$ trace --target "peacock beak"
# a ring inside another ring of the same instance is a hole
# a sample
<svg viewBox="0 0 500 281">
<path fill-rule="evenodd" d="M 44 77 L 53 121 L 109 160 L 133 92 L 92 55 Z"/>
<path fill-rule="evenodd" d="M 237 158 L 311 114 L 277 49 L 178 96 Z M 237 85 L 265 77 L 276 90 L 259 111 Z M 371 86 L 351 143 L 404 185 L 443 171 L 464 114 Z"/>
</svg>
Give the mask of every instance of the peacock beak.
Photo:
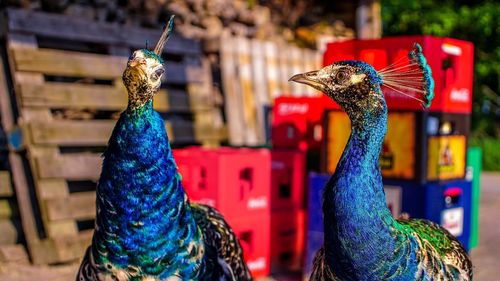
<svg viewBox="0 0 500 281">
<path fill-rule="evenodd" d="M 298 74 L 297 74 L 293 76 L 288 80 L 291 81 L 308 85 L 320 91 L 325 92 L 327 87 L 321 81 L 318 76 L 318 71 L 312 71 L 304 73 Z"/>
</svg>

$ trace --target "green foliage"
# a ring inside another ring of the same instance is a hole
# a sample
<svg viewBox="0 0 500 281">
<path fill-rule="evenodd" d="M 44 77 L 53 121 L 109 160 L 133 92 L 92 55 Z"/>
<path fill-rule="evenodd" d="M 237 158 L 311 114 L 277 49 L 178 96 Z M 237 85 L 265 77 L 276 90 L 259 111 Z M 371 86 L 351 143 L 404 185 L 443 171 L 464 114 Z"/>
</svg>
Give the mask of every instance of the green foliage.
<svg viewBox="0 0 500 281">
<path fill-rule="evenodd" d="M 381 0 L 384 35 L 420 34 L 451 37 L 473 42 L 475 47 L 473 121 L 473 133 L 477 136 L 493 136 L 500 137 L 500 128 L 499 124 L 500 116 L 500 26 L 498 22 L 500 18 L 500 1 L 486 1 L 474 0 L 470 1 L 460 0 L 446 0 L 442 1 L 424 0 Z M 500 150 L 500 146 L 496 147 Z"/>
<path fill-rule="evenodd" d="M 469 146 L 476 146 L 481 147 L 482 151 L 483 158 L 482 160 L 483 170 L 488 171 L 500 171 L 500 139 L 494 138 L 480 138 L 472 137 L 469 141 Z"/>
</svg>

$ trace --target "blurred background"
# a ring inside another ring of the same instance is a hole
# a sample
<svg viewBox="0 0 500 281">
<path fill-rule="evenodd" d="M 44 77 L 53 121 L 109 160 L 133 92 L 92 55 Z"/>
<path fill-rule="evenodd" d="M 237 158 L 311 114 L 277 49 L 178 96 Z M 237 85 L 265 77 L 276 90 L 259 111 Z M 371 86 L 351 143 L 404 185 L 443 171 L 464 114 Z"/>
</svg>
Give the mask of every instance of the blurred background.
<svg viewBox="0 0 500 281">
<path fill-rule="evenodd" d="M 95 185 L 99 177 L 102 153 L 120 112 L 126 107 L 127 97 L 120 78 L 132 50 L 154 46 L 166 19 L 175 14 L 175 33 L 165 48 L 166 78 L 155 100 L 155 108 L 164 119 L 186 190 L 192 200 L 215 206 L 224 214 L 242 242 L 250 269 L 257 279 L 300 280 L 308 276 L 313 255 L 323 243 L 321 192 L 328 177 L 334 171 L 350 132 L 349 120 L 334 103 L 312 88 L 287 81 L 291 75 L 320 68 L 337 60 L 356 59 L 365 61 L 380 69 L 407 54 L 415 41 L 420 43 L 431 66 L 436 84 L 436 98 L 427 112 L 414 101 L 391 91 L 385 92 L 389 107 L 389 128 L 380 159 L 388 205 L 395 217 L 404 213 L 440 223 L 459 239 L 471 253 L 477 280 L 496 280 L 499 273 L 500 231 L 495 221 L 500 205 L 500 46 L 500 1 L 363 0 L 352 1 L 259 0 L 3 0 L 0 5 L 0 120 L 0 280 L 72 280 L 92 234 L 95 212 Z"/>
</svg>

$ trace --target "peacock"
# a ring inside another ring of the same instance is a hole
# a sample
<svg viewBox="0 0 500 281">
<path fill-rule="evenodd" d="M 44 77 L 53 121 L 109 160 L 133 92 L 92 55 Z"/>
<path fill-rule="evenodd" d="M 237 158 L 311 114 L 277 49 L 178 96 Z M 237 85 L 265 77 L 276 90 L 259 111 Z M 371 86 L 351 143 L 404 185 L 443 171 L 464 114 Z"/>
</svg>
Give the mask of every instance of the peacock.
<svg viewBox="0 0 500 281">
<path fill-rule="evenodd" d="M 379 156 L 387 127 L 387 106 L 382 90 L 382 86 L 419 101 L 425 109 L 430 106 L 434 93 L 434 83 L 431 72 L 419 44 L 416 44 L 407 56 L 400 59 L 393 64 L 377 72 L 372 66 L 364 62 L 351 60 L 337 62 L 318 70 L 295 75 L 289 80 L 309 85 L 323 92 L 337 103 L 347 114 L 351 122 L 351 134 L 334 174 L 330 178 L 325 187 L 323 200 L 324 226 L 324 246 L 315 256 L 311 280 L 473 280 L 472 264 L 466 251 L 456 238 L 440 226 L 427 220 L 402 218 L 394 219 L 387 207 L 379 164 Z"/>
<path fill-rule="evenodd" d="M 160 55 L 173 29 L 173 16 L 166 27 L 153 51 L 146 49 L 136 50 L 129 58 L 122 79 L 128 93 L 128 106 L 122 113 L 114 128 L 104 155 L 103 165 L 96 193 L 96 217 L 95 228 L 91 246 L 87 249 L 77 276 L 77 281 L 132 280 L 142 281 L 177 280 L 252 280 L 249 271 L 243 260 L 242 248 L 234 233 L 219 212 L 210 207 L 193 203 L 189 201 L 181 183 L 181 178 L 172 154 L 163 119 L 153 108 L 153 97 L 158 92 L 165 69 Z"/>
</svg>

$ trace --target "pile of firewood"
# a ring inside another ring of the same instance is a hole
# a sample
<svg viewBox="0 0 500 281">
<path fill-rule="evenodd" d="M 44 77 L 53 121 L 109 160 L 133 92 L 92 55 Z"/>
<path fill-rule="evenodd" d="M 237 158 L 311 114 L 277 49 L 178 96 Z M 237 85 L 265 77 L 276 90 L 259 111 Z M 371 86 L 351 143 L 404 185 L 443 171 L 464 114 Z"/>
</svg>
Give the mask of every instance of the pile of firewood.
<svg viewBox="0 0 500 281">
<path fill-rule="evenodd" d="M 233 34 L 251 38 L 264 39 L 272 39 L 278 41 L 293 41 L 303 46 L 316 47 L 318 37 L 325 36 L 329 38 L 354 38 L 354 31 L 344 25 L 342 21 L 335 19 L 328 15 L 318 16 L 318 13 L 324 13 L 321 9 L 314 11 L 313 7 L 318 8 L 316 1 L 296 0 L 153 0 L 10 0 L 6 0 L 7 5 L 64 14 L 72 16 L 105 22 L 116 22 L 123 25 L 157 28 L 163 25 L 165 20 L 172 14 L 176 15 L 176 30 L 189 38 L 204 40 L 211 40 L 219 38 L 223 30 L 228 30 Z"/>
</svg>

